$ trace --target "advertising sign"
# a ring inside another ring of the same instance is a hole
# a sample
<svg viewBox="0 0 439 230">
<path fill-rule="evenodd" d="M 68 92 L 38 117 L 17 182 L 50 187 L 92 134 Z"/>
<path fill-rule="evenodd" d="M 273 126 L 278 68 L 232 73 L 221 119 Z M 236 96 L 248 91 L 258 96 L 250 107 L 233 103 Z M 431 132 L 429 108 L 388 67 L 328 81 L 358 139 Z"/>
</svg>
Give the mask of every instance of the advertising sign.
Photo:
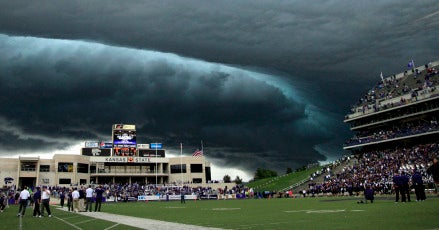
<svg viewBox="0 0 439 230">
<path fill-rule="evenodd" d="M 137 149 L 150 149 L 150 145 L 148 144 L 137 144 Z"/>
<path fill-rule="evenodd" d="M 115 124 L 114 126 L 113 124 L 113 129 L 116 130 L 133 130 L 137 129 L 135 127 L 135 125 L 127 124 Z"/>
<path fill-rule="evenodd" d="M 156 157 L 156 153 L 157 155 L 157 157 L 165 157 L 165 150 L 161 149 L 158 149 L 157 151 L 154 149 L 140 149 L 138 150 L 139 154 L 139 157 Z"/>
<path fill-rule="evenodd" d="M 150 149 L 161 149 L 162 147 L 162 143 L 151 143 L 150 145 Z"/>
<path fill-rule="evenodd" d="M 132 157 L 90 157 L 90 161 L 93 162 L 98 162 L 117 163 L 149 163 L 151 162 L 150 158 Z"/>
<path fill-rule="evenodd" d="M 99 148 L 104 149 L 111 148 L 113 147 L 113 143 L 111 142 L 107 142 L 101 141 L 99 145 Z"/>
<path fill-rule="evenodd" d="M 90 156 L 110 156 L 111 154 L 111 149 L 107 149 L 91 148 L 82 148 L 81 151 L 81 155 Z"/>
<path fill-rule="evenodd" d="M 98 148 L 99 146 L 99 142 L 95 141 L 89 141 L 85 142 L 85 147 L 90 148 Z"/>
</svg>

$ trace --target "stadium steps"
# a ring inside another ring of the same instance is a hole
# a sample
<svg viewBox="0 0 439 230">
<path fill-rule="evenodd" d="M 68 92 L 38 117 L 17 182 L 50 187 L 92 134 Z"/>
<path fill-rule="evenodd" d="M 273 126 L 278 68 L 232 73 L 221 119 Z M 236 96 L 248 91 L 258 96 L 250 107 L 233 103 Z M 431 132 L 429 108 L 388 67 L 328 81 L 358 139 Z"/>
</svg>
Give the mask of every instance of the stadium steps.
<svg viewBox="0 0 439 230">
<path fill-rule="evenodd" d="M 342 162 L 331 170 L 331 175 L 334 175 L 341 171 L 345 166 L 352 166 L 357 160 L 353 158 L 349 162 L 347 161 Z M 293 187 L 293 192 L 297 193 L 299 191 L 308 190 L 309 186 L 309 183 L 307 182 L 310 182 L 309 177 L 308 180 L 304 181 L 305 182 L 301 184 Z M 314 182 L 317 184 L 322 183 L 324 182 L 324 178 L 327 174 L 328 173 L 323 173 L 313 178 L 313 182 Z"/>
</svg>

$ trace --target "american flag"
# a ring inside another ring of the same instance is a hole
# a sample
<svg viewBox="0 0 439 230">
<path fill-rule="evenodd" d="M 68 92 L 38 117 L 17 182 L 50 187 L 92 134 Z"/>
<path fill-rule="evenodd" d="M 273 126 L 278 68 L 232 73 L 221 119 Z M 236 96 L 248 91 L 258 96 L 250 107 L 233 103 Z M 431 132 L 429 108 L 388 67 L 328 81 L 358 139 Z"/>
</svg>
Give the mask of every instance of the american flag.
<svg viewBox="0 0 439 230">
<path fill-rule="evenodd" d="M 203 150 L 197 150 L 191 155 L 194 157 L 202 157 L 203 155 Z"/>
</svg>

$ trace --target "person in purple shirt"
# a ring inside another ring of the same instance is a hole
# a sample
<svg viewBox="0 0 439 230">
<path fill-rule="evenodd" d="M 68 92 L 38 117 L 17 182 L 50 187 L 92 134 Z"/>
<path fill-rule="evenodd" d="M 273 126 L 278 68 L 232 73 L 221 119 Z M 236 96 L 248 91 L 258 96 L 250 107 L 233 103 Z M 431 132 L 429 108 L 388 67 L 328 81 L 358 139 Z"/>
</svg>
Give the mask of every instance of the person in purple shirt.
<svg viewBox="0 0 439 230">
<path fill-rule="evenodd" d="M 416 201 L 424 201 L 426 198 L 426 196 L 423 182 L 422 175 L 416 170 L 414 170 L 414 172 L 412 176 L 412 181 L 415 191 L 416 197 Z"/>
<path fill-rule="evenodd" d="M 409 179 L 408 174 L 407 176 L 405 172 L 403 172 L 401 176 L 400 175 L 402 186 L 402 190 L 399 191 L 402 193 L 402 202 L 406 202 L 406 199 L 409 203 L 411 201 L 410 196 L 410 192 Z"/>
<path fill-rule="evenodd" d="M 374 191 L 371 185 L 367 185 L 364 192 L 365 198 L 365 202 L 366 204 L 369 199 L 372 204 L 374 200 Z"/>
<path fill-rule="evenodd" d="M 34 206 L 33 217 L 40 217 L 41 219 L 40 203 L 41 205 L 41 194 L 40 187 L 37 187 L 36 190 L 37 190 L 33 195 L 34 202 Z"/>
<path fill-rule="evenodd" d="M 396 196 L 395 201 L 395 203 L 399 202 L 399 197 L 401 193 L 402 202 L 403 201 L 404 203 L 406 199 L 405 194 L 404 192 L 403 194 L 403 184 L 401 176 L 397 173 L 399 172 L 395 172 L 393 178 L 393 185 L 395 192 Z"/>
<path fill-rule="evenodd" d="M 104 191 L 105 192 L 103 188 L 102 189 L 102 185 L 100 185 L 95 189 L 96 197 L 95 212 L 98 211 L 100 212 L 101 210 L 101 204 L 103 196 Z"/>
</svg>

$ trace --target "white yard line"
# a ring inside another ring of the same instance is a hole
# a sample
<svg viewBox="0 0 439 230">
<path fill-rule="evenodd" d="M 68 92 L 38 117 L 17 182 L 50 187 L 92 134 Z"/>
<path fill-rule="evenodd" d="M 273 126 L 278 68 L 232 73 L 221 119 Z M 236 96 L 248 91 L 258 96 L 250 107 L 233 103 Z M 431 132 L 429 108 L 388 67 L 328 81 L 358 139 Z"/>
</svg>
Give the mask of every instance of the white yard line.
<svg viewBox="0 0 439 230">
<path fill-rule="evenodd" d="M 220 228 L 214 228 L 192 225 L 184 224 L 169 222 L 150 219 L 128 216 L 108 213 L 102 212 L 78 212 L 77 214 L 94 218 L 104 220 L 138 228 L 142 229 L 161 230 L 202 230 L 206 229 L 215 230 L 220 230 Z M 106 229 L 110 229 L 118 225 L 114 225 Z M 78 226 L 71 225 L 78 229 L 80 229 Z M 58 209 L 66 211 L 65 209 L 60 208 Z"/>
<path fill-rule="evenodd" d="M 55 216 L 53 217 L 71 226 L 75 228 L 76 229 L 81 230 L 83 229 L 79 227 L 64 220 L 58 217 Z"/>
<path fill-rule="evenodd" d="M 101 212 L 82 212 L 78 213 L 78 214 L 104 220 L 115 222 L 126 225 L 143 229 L 160 230 L 185 230 L 189 229 L 194 230 L 210 229 L 212 230 L 220 228 L 212 228 L 200 226 L 184 224 L 155 220 L 136 217 L 127 216 L 107 213 Z"/>
</svg>

